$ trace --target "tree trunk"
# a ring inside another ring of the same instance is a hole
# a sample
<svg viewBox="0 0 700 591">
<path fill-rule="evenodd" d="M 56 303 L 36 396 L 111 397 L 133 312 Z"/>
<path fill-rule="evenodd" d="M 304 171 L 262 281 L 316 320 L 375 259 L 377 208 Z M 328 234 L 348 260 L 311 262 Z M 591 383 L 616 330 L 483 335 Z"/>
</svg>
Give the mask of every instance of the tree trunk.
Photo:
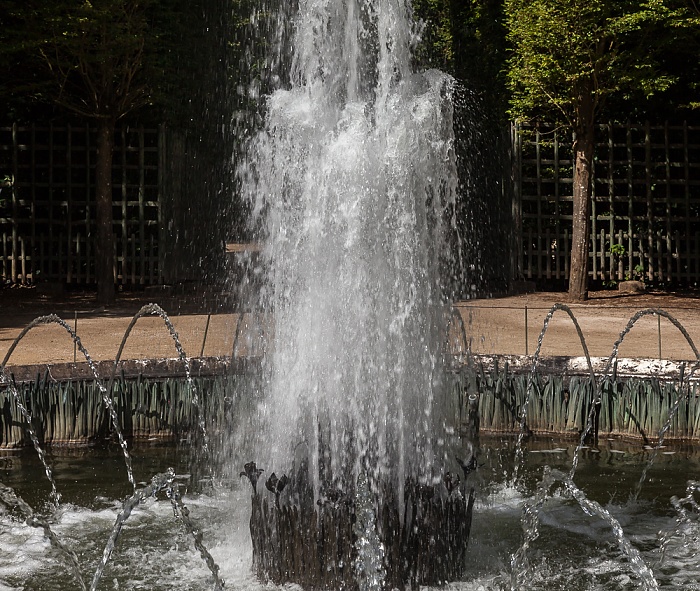
<svg viewBox="0 0 700 591">
<path fill-rule="evenodd" d="M 591 201 L 592 163 L 594 147 L 594 132 L 593 109 L 591 104 L 582 106 L 583 115 L 581 124 L 577 126 L 574 148 L 575 166 L 573 182 L 573 220 L 569 283 L 569 300 L 574 301 L 585 301 L 588 297 L 588 276 L 589 246 L 591 227 Z"/>
<path fill-rule="evenodd" d="M 115 301 L 114 260 L 115 249 L 114 244 L 112 204 L 112 167 L 115 121 L 109 118 L 102 118 L 98 120 L 97 141 L 97 152 L 95 189 L 97 237 L 96 256 L 97 303 L 101 305 L 112 305 Z"/>
</svg>

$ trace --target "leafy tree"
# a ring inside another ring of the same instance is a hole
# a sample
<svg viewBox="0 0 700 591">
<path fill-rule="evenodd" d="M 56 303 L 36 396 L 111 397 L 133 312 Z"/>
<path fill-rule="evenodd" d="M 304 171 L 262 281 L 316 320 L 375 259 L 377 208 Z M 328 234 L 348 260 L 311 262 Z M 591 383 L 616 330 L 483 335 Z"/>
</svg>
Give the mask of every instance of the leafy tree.
<svg viewBox="0 0 700 591">
<path fill-rule="evenodd" d="M 412 0 L 413 17 L 422 24 L 421 41 L 415 52 L 415 58 L 418 63 L 432 66 L 452 73 L 454 69 L 454 59 L 451 6 L 451 0 Z"/>
<path fill-rule="evenodd" d="M 502 106 L 505 95 L 505 86 L 502 73 L 505 59 L 505 30 L 503 24 L 503 0 L 412 0 L 414 17 L 422 23 L 421 42 L 416 51 L 416 60 L 421 63 L 442 69 Z"/>
<path fill-rule="evenodd" d="M 493 107 L 504 113 L 507 101 L 507 95 L 503 71 L 505 64 L 505 32 L 502 0 L 451 0 L 451 10 L 450 14 L 452 31 L 455 76 L 466 81 L 469 86 L 482 93 Z"/>
<path fill-rule="evenodd" d="M 115 300 L 113 269 L 114 251 L 111 174 L 115 126 L 126 115 L 153 103 L 154 97 L 162 83 L 168 44 L 167 34 L 178 21 L 178 16 L 155 0 L 55 0 L 49 3 L 38 0 L 7 0 L 1 12 L 3 25 L 0 67 L 5 70 L 9 67 L 17 75 L 3 84 L 5 92 L 25 99 L 15 102 L 27 107 L 54 103 L 64 110 L 80 117 L 95 120 L 97 128 L 95 191 L 97 238 L 96 276 L 98 288 L 98 302 L 107 306 Z"/>
<path fill-rule="evenodd" d="M 653 120 L 660 122 L 669 119 L 682 119 L 697 123 L 700 119 L 700 45 L 700 28 L 697 24 L 700 13 L 700 4 L 695 0 L 668 0 L 669 7 L 686 9 L 687 20 L 666 31 L 656 30 L 653 34 L 658 44 L 656 50 L 658 58 L 659 70 L 667 75 L 673 82 L 666 92 L 645 96 L 642 89 L 631 89 L 611 97 L 606 106 L 607 116 L 621 120 Z"/>
<path fill-rule="evenodd" d="M 593 155 L 595 123 L 609 97 L 633 94 L 640 91 L 647 97 L 668 90 L 677 79 L 662 67 L 662 57 L 677 38 L 698 30 L 698 19 L 691 6 L 669 0 L 505 0 L 507 36 L 511 51 L 507 72 L 511 93 L 511 114 L 516 117 L 540 118 L 547 117 L 567 126 L 573 131 L 573 148 L 575 159 L 573 186 L 573 225 L 569 288 L 571 300 L 587 299 L 588 261 L 590 229 L 591 169 Z"/>
</svg>

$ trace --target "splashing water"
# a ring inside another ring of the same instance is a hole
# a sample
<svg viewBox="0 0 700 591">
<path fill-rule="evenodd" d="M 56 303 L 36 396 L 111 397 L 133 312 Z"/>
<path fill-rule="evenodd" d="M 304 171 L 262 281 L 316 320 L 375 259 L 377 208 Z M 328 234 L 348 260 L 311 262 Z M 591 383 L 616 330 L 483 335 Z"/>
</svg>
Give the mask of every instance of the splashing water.
<svg viewBox="0 0 700 591">
<path fill-rule="evenodd" d="M 117 369 L 122 356 L 125 345 L 133 328 L 138 320 L 142 317 L 149 315 L 158 315 L 164 322 L 170 336 L 173 340 L 180 361 L 183 362 L 185 373 L 185 378 L 192 394 L 192 405 L 196 408 L 199 433 L 202 439 L 201 448 L 205 455 L 209 450 L 208 434 L 204 420 L 204 414 L 201 407 L 197 391 L 191 375 L 190 359 L 186 354 L 183 348 L 178 335 L 167 313 L 158 305 L 154 303 L 150 303 L 143 306 L 133 317 L 124 334 L 117 354 L 115 358 L 113 368 L 107 389 L 107 392 L 111 392 L 115 378 Z"/>
<path fill-rule="evenodd" d="M 50 541 L 51 545 L 57 549 L 66 560 L 67 566 L 70 570 L 74 578 L 78 583 L 82 591 L 86 591 L 85 583 L 82 577 L 77 557 L 75 552 L 65 547 L 52 530 L 49 524 L 46 520 L 36 516 L 34 512 L 30 506 L 10 488 L 0 482 L 0 505 L 11 510 L 15 509 L 20 512 L 29 526 L 42 529 L 45 537 Z"/>
<path fill-rule="evenodd" d="M 666 311 L 658 309 L 641 310 L 632 316 L 614 344 L 613 349 L 600 376 L 596 379 L 585 340 L 575 317 L 567 305 L 555 304 L 546 316 L 528 379 L 527 396 L 521 412 L 520 429 L 516 445 L 515 461 L 512 483 L 516 482 L 519 469 L 523 462 L 523 440 L 526 430 L 526 413 L 542 342 L 553 314 L 558 310 L 565 310 L 573 322 L 583 347 L 594 389 L 587 420 L 574 453 L 571 467 L 567 475 L 546 465 L 533 500 L 524 504 L 521 517 L 524 539 L 519 549 L 511 555 L 510 589 L 514 590 L 522 587 L 532 571 L 527 558 L 528 548 L 540 536 L 539 525 L 540 514 L 552 486 L 557 480 L 563 485 L 565 492 L 576 500 L 586 515 L 599 517 L 610 527 L 620 549 L 627 558 L 643 589 L 654 590 L 660 588 L 653 572 L 642 558 L 639 552 L 631 543 L 618 520 L 607 510 L 598 503 L 589 499 L 584 492 L 573 481 L 587 436 L 592 430 L 597 406 L 600 402 L 602 384 L 610 372 L 617 357 L 620 345 L 639 319 L 645 316 L 654 315 L 667 318 L 681 333 L 697 358 L 698 351 L 691 337 L 679 321 Z M 687 494 L 682 500 L 674 496 L 671 501 L 678 514 L 676 527 L 661 533 L 659 551 L 661 556 L 658 566 L 662 566 L 667 549 L 675 538 L 684 536 L 689 524 L 694 524 L 697 505 L 694 495 L 699 488 L 696 482 L 688 481 Z M 684 366 L 681 367 L 679 395 L 673 404 L 665 423 L 658 433 L 658 441 L 629 499 L 630 503 L 636 503 L 648 472 L 657 456 L 674 416 L 683 400 L 687 395 L 684 391 Z M 691 372 L 688 381 L 697 369 L 697 364 Z"/>
<path fill-rule="evenodd" d="M 376 532 L 376 517 L 374 509 L 374 500 L 368 487 L 367 479 L 364 474 L 360 474 L 357 484 L 355 513 L 356 519 L 353 529 L 356 537 L 355 544 L 357 555 L 354 567 L 360 591 L 379 591 L 383 588 L 384 578 L 384 570 L 383 563 L 385 551 Z"/>
<path fill-rule="evenodd" d="M 77 348 L 84 357 L 98 385 L 103 403 L 107 409 L 125 461 L 128 479 L 135 493 L 124 501 L 93 577 L 90 587 L 91 591 L 97 589 L 124 525 L 134 509 L 147 498 L 154 496 L 163 489 L 170 500 L 174 514 L 194 540 L 194 544 L 213 576 L 215 590 L 223 590 L 223 582 L 219 576 L 219 567 L 203 543 L 202 534 L 189 517 L 189 511 L 182 499 L 178 486 L 174 483 L 175 473 L 171 467 L 165 473 L 155 475 L 148 486 L 137 490 L 133 473 L 132 460 L 110 395 L 118 365 L 127 339 L 137 320 L 146 314 L 157 314 L 163 319 L 178 352 L 179 358 L 185 365 L 186 378 L 193 392 L 192 402 L 198 412 L 200 433 L 202 438 L 202 451 L 208 452 L 208 438 L 201 409 L 191 376 L 190 361 L 181 345 L 179 338 L 167 314 L 157 304 L 147 304 L 134 316 L 125 333 L 115 361 L 108 388 L 104 386 L 91 356 L 82 344 L 80 337 L 59 317 L 54 314 L 38 317 L 23 329 L 10 346 L 0 367 L 0 384 L 6 383 L 25 422 L 25 426 L 51 486 L 50 496 L 55 516 L 60 508 L 60 497 L 51 468 L 32 424 L 32 416 L 22 402 L 16 386 L 7 376 L 6 365 L 17 346 L 30 330 L 40 325 L 57 324 L 67 331 Z M 36 516 L 33 510 L 10 488 L 0 482 L 0 506 L 22 513 L 27 525 L 43 530 L 44 535 L 66 560 L 69 569 L 83 591 L 87 589 L 76 553 L 64 545 L 49 525 L 49 520 Z"/>
<path fill-rule="evenodd" d="M 31 415 L 20 401 L 17 389 L 8 379 L 6 373 L 6 366 L 13 352 L 24 337 L 35 327 L 48 324 L 57 324 L 67 331 L 77 348 L 81 352 L 95 379 L 101 394 L 103 403 L 109 414 L 112 426 L 116 434 L 123 454 L 127 472 L 127 477 L 133 488 L 136 489 L 136 484 L 133 474 L 132 464 L 127 444 L 122 432 L 117 414 L 112 401 L 110 394 L 100 378 L 95 364 L 89 353 L 82 344 L 81 339 L 66 322 L 55 314 L 52 314 L 36 318 L 21 331 L 10 346 L 0 367 L 0 384 L 7 382 L 26 423 L 29 434 L 35 449 L 44 467 L 46 475 L 51 484 L 52 490 L 52 500 L 57 508 L 60 501 L 60 496 L 57 492 L 51 469 L 45 459 L 45 454 L 33 429 Z"/>
<path fill-rule="evenodd" d="M 587 364 L 592 381 L 595 383 L 595 373 L 594 373 L 588 347 L 578 322 L 570 308 L 564 304 L 556 303 L 549 311 L 544 320 L 542 329 L 538 337 L 537 345 L 532 364 L 528 377 L 525 401 L 520 411 L 520 427 L 516 447 L 516 455 L 513 476 L 513 482 L 517 482 L 519 469 L 523 458 L 523 442 L 527 429 L 526 421 L 528 405 L 533 392 L 533 388 L 542 346 L 549 324 L 555 313 L 560 310 L 566 313 L 571 320 L 577 332 Z"/>
<path fill-rule="evenodd" d="M 189 511 L 182 501 L 179 491 L 174 483 L 175 471 L 170 467 L 165 473 L 154 475 L 149 486 L 136 490 L 132 496 L 125 500 L 115 522 L 112 531 L 92 580 L 90 591 L 96 591 L 125 523 L 133 511 L 144 499 L 156 495 L 159 491 L 164 490 L 171 501 L 175 517 L 181 521 L 189 534 L 193 537 L 195 546 L 212 574 L 214 579 L 214 591 L 223 591 L 223 582 L 219 577 L 219 568 L 202 541 L 202 535 L 189 518 Z"/>
<path fill-rule="evenodd" d="M 650 315 L 654 315 L 667 318 L 680 332 L 690 347 L 697 359 L 700 359 L 700 353 L 684 326 L 674 317 L 666 311 L 659 309 L 645 309 L 639 311 L 632 316 L 614 344 L 612 351 L 598 380 L 593 379 L 595 386 L 594 395 L 585 427 L 580 436 L 580 441 L 574 456 L 569 476 L 573 480 L 578 465 L 580 453 L 585 444 L 585 439 L 592 430 L 597 406 L 600 402 L 601 388 L 603 381 L 607 378 L 617 359 L 619 347 L 640 318 Z M 657 444 L 655 453 L 642 475 L 639 483 L 632 495 L 633 500 L 637 498 L 641 487 L 646 476 L 646 472 L 653 461 L 655 456 L 663 442 L 665 434 L 669 427 L 683 395 L 682 380 L 681 378 L 680 396 L 674 405 L 664 427 L 659 432 L 659 440 Z"/>
<path fill-rule="evenodd" d="M 584 492 L 576 486 L 570 476 L 562 472 L 545 466 L 543 476 L 533 501 L 524 505 L 522 523 L 524 534 L 524 541 L 519 550 L 513 554 L 511 561 L 511 591 L 516 591 L 523 588 L 526 579 L 530 573 L 530 568 L 526 555 L 531 543 L 539 537 L 539 514 L 547 498 L 549 491 L 556 481 L 560 481 L 566 492 L 576 500 L 586 515 L 599 517 L 610 527 L 620 549 L 627 558 L 634 574 L 638 579 L 642 588 L 646 591 L 657 591 L 659 587 L 652 571 L 642 559 L 638 550 L 631 544 L 618 520 L 607 510 L 598 503 L 587 498 Z"/>
<path fill-rule="evenodd" d="M 697 532 L 692 532 L 692 525 L 696 526 L 700 519 L 700 506 L 697 501 L 696 496 L 700 491 L 700 482 L 694 481 L 688 481 L 686 491 L 686 496 L 680 499 L 676 496 L 672 497 L 671 502 L 677 513 L 676 524 L 674 528 L 660 533 L 660 540 L 659 551 L 660 555 L 658 567 L 663 564 L 670 544 L 676 538 L 683 540 L 683 545 L 687 548 L 691 546 L 686 539 L 693 537 L 693 534 L 697 540 Z"/>
<path fill-rule="evenodd" d="M 289 87 L 275 91 L 267 100 L 266 127 L 250 141 L 247 157 L 237 172 L 262 234 L 268 281 L 261 295 L 263 309 L 274 311 L 275 329 L 272 353 L 266 360 L 267 397 L 260 411 L 262 423 L 258 457 L 268 452 L 267 465 L 281 472 L 290 468 L 293 448 L 304 447 L 315 476 L 323 468 L 328 483 L 348 490 L 364 469 L 370 479 L 390 474 L 400 491 L 407 475 L 429 479 L 436 452 L 430 440 L 437 420 L 432 406 L 442 382 L 440 354 L 447 312 L 438 276 L 444 255 L 445 231 L 455 198 L 456 176 L 452 129 L 451 78 L 437 71 L 413 72 L 410 51 L 418 40 L 406 0 L 361 0 L 346 2 L 301 1 L 293 18 L 293 55 Z M 320 481 L 313 483 L 318 496 Z"/>
</svg>

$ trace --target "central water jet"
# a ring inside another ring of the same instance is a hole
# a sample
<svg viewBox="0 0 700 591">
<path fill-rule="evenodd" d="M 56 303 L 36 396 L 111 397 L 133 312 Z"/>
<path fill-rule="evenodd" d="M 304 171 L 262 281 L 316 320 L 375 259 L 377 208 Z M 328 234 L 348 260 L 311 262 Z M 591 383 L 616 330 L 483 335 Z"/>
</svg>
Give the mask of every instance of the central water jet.
<svg viewBox="0 0 700 591">
<path fill-rule="evenodd" d="M 353 539 L 352 528 L 344 533 L 344 511 L 353 522 L 358 478 L 376 500 L 378 526 L 388 555 L 415 543 L 417 557 L 422 540 L 389 540 L 411 524 L 435 522 L 424 535 L 428 545 L 455 545 L 454 562 L 464 553 L 471 505 L 449 472 L 455 439 L 443 423 L 446 382 L 443 354 L 450 308 L 439 278 L 448 261 L 447 236 L 453 229 L 457 180 L 455 160 L 450 77 L 436 70 L 415 72 L 411 52 L 420 39 L 407 0 L 300 1 L 293 14 L 283 14 L 278 21 L 293 23 L 290 47 L 280 38 L 272 47 L 292 49 L 291 70 L 279 77 L 287 81 L 265 99 L 265 127 L 250 140 L 238 172 L 244 194 L 252 206 L 254 226 L 259 231 L 266 279 L 257 305 L 274 316 L 274 338 L 264 364 L 264 401 L 258 408 L 256 460 L 270 474 L 290 474 L 290 487 L 277 491 L 277 475 L 268 487 L 275 495 L 274 512 L 260 498 L 263 487 L 254 487 L 254 539 L 259 573 L 278 581 L 298 580 L 275 562 L 291 541 L 279 540 L 287 514 L 280 509 L 287 498 L 291 513 L 334 508 L 333 537 Z M 400 564 L 388 576 L 393 581 L 443 581 L 460 570 L 456 564 L 436 569 Z M 269 63 L 285 63 L 281 55 L 272 58 Z M 320 525 L 323 516 L 307 514 Z M 465 539 L 448 541 L 456 532 Z"/>
</svg>

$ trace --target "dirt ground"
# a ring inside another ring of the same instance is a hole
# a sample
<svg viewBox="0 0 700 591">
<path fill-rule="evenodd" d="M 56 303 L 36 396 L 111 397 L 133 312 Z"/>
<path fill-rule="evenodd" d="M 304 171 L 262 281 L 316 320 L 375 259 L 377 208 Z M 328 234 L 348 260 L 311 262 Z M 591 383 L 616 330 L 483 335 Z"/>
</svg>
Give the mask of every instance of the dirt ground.
<svg viewBox="0 0 700 591">
<path fill-rule="evenodd" d="M 238 318 L 225 296 L 201 291 L 184 293 L 144 292 L 119 293 L 115 306 L 104 308 L 96 306 L 94 293 L 70 293 L 57 297 L 38 293 L 34 288 L 0 289 L 0 364 L 19 334 L 37 317 L 50 314 L 58 315 L 78 335 L 83 346 L 94 360 L 111 360 L 116 357 L 125 334 L 135 314 L 146 304 L 156 303 L 163 309 L 170 319 L 185 352 L 189 357 L 231 355 Z M 54 362 L 84 361 L 83 355 L 77 350 L 68 331 L 57 322 L 34 326 L 21 340 L 7 362 L 7 366 Z M 148 315 L 137 320 L 125 344 L 121 359 L 136 359 L 178 357 L 178 350 L 163 318 Z M 244 348 L 245 339 L 240 337 L 237 350 Z"/>
<path fill-rule="evenodd" d="M 545 318 L 555 303 L 567 303 L 566 293 L 543 292 L 500 298 L 474 300 L 457 303 L 473 353 L 531 355 L 535 352 Z M 588 302 L 581 304 L 567 304 L 579 325 L 591 356 L 606 357 L 611 354 L 613 346 L 630 319 L 639 311 L 658 308 L 668 313 L 684 327 L 691 339 L 700 345 L 700 292 L 679 292 L 651 291 L 641 294 L 621 294 L 616 291 L 591 292 Z M 695 354 L 682 332 L 666 317 L 659 315 L 644 315 L 637 321 L 621 343 L 619 350 L 620 357 L 635 358 L 659 358 L 677 360 L 695 360 Z M 541 351 L 542 355 L 583 356 L 583 347 L 572 319 L 566 311 L 559 310 L 554 313 L 545 333 Z"/>
<path fill-rule="evenodd" d="M 91 357 L 97 360 L 110 360 L 115 358 L 132 317 L 147 303 L 158 303 L 170 317 L 187 356 L 231 355 L 238 318 L 225 295 L 201 290 L 184 293 L 142 292 L 119 294 L 116 305 L 107 309 L 97 307 L 92 293 L 76 293 L 54 296 L 38 293 L 36 289 L 0 289 L 0 363 L 22 330 L 38 316 L 56 314 L 75 330 Z M 455 306 L 461 313 L 472 352 L 479 353 L 518 354 L 534 353 L 545 316 L 555 303 L 567 301 L 564 293 L 543 292 L 523 295 L 458 302 Z M 654 291 L 639 295 L 622 295 L 612 291 L 592 293 L 588 303 L 569 305 L 579 324 L 592 356 L 608 356 L 615 341 L 632 315 L 643 309 L 664 309 L 683 324 L 692 339 L 700 343 L 700 292 L 674 292 Z M 660 345 L 662 358 L 678 360 L 694 358 L 692 350 L 679 330 L 665 317 L 646 316 L 640 319 L 620 347 L 621 357 L 658 358 Z M 18 345 L 7 362 L 7 366 L 54 362 L 69 362 L 82 357 L 64 327 L 54 323 L 32 328 Z M 163 320 L 157 317 L 145 317 L 138 320 L 126 343 L 122 358 L 138 359 L 177 356 L 175 345 Z M 582 347 L 571 319 L 565 311 L 557 311 L 551 320 L 543 342 L 542 355 L 582 355 Z M 246 315 L 237 346 L 237 352 L 245 353 L 245 326 L 254 326 L 254 322 Z"/>
</svg>

